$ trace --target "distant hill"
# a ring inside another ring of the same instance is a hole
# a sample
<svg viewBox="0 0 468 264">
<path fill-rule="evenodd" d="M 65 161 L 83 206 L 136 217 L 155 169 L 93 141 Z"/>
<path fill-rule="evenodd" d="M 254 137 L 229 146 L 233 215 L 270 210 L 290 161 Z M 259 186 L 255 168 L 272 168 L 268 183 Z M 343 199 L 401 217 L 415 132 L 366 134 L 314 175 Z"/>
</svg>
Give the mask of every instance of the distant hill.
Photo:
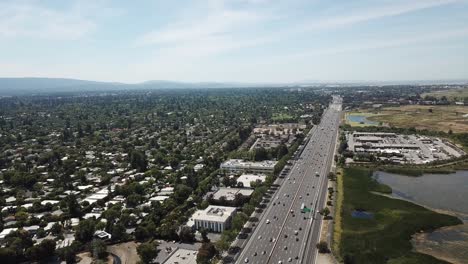
<svg viewBox="0 0 468 264">
<path fill-rule="evenodd" d="M 0 78 L 0 95 L 10 95 L 33 94 L 44 93 L 67 92 L 94 91 L 112 90 L 129 88 L 129 85 L 120 83 L 110 83 L 82 80 L 58 78 Z"/>
<path fill-rule="evenodd" d="M 0 95 L 7 96 L 15 95 L 36 94 L 47 93 L 72 92 L 108 91 L 142 89 L 164 89 L 191 88 L 224 88 L 243 87 L 262 86 L 258 84 L 232 83 L 210 82 L 203 82 L 195 83 L 168 81 L 159 80 L 133 84 L 102 82 L 60 78 L 0 78 Z"/>
<path fill-rule="evenodd" d="M 380 82 L 376 81 L 372 82 L 368 81 L 308 81 L 285 83 L 251 83 L 229 82 L 183 82 L 159 80 L 148 81 L 135 84 L 130 84 L 114 82 L 103 82 L 61 78 L 31 78 L 0 78 L 0 96 L 27 95 L 68 92 L 94 92 L 123 90 L 146 89 L 171 89 L 194 88 L 227 88 L 250 87 L 294 87 L 317 86 L 323 87 L 344 86 L 369 85 L 381 85 L 404 84 L 414 85 L 423 84 L 466 84 L 468 80 L 451 80 L 429 81 L 408 81 Z"/>
</svg>

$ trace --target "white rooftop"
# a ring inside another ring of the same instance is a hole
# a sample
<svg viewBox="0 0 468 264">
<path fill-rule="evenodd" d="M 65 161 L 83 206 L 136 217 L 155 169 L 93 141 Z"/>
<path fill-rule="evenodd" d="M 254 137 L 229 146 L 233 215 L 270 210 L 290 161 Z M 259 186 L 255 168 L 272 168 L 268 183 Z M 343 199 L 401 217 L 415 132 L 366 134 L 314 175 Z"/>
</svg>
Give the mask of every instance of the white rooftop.
<svg viewBox="0 0 468 264">
<path fill-rule="evenodd" d="M 232 188 L 220 188 L 213 194 L 213 198 L 218 201 L 221 197 L 225 197 L 227 199 L 226 200 L 230 201 L 234 200 L 237 194 L 241 194 L 246 197 L 250 197 L 250 196 L 253 192 L 253 190 L 252 189 Z"/>
<path fill-rule="evenodd" d="M 277 162 L 275 161 L 268 160 L 256 162 L 250 161 L 245 161 L 241 159 L 231 159 L 226 161 L 221 164 L 221 168 L 230 168 L 234 167 L 246 169 L 256 169 L 260 168 L 267 169 L 273 169 Z"/>
<path fill-rule="evenodd" d="M 264 182 L 266 178 L 266 175 L 262 174 L 254 175 L 256 174 L 243 174 L 237 179 L 237 183 L 242 183 L 244 187 L 248 187 L 247 188 L 251 187 L 249 183 L 257 181 Z"/>
<path fill-rule="evenodd" d="M 236 207 L 215 206 L 211 205 L 205 209 L 196 211 L 192 217 L 193 219 L 194 220 L 209 221 L 224 222 L 236 211 Z"/>
</svg>

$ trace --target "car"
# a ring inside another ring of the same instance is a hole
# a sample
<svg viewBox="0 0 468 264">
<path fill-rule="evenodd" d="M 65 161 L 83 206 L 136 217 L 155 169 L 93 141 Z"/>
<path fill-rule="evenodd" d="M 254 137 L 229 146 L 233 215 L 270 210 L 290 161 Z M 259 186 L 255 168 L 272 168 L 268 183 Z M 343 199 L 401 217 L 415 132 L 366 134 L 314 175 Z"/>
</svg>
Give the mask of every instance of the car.
<svg viewBox="0 0 468 264">
<path fill-rule="evenodd" d="M 265 255 L 266 253 L 266 251 L 262 251 L 262 255 Z"/>
<path fill-rule="evenodd" d="M 261 235 L 259 236 L 258 237 L 259 240 L 263 238 L 262 237 Z"/>
<path fill-rule="evenodd" d="M 294 233 L 296 235 L 298 235 L 299 231 L 298 233 L 298 230 L 295 230 Z"/>
<path fill-rule="evenodd" d="M 268 218 L 266 221 L 266 224 L 269 224 L 270 222 L 270 220 Z"/>
<path fill-rule="evenodd" d="M 244 263 L 248 263 L 249 261 L 248 257 L 247 259 L 246 257 L 244 260 Z"/>
<path fill-rule="evenodd" d="M 290 258 L 292 257 L 288 258 L 288 262 L 292 262 L 292 258 Z"/>
<path fill-rule="evenodd" d="M 284 250 L 287 250 L 289 248 L 286 246 L 284 246 Z"/>
</svg>

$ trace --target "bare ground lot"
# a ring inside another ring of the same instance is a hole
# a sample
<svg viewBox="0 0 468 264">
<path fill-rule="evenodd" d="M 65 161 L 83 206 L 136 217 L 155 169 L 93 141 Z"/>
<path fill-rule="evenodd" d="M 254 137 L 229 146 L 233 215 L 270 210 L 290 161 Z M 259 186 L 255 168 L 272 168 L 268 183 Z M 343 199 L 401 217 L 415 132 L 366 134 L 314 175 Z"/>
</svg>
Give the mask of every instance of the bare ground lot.
<svg viewBox="0 0 468 264">
<path fill-rule="evenodd" d="M 117 244 L 107 247 L 107 251 L 114 254 L 120 258 L 122 264 L 136 264 L 140 259 L 135 248 L 139 245 L 133 241 L 125 243 Z"/>
</svg>

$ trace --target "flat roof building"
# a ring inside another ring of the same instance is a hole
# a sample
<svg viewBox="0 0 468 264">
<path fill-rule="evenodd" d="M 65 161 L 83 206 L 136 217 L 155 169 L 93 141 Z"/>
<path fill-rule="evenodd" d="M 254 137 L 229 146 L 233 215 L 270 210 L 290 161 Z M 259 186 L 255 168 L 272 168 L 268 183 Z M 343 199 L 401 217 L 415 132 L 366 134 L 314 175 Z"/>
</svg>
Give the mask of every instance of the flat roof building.
<svg viewBox="0 0 468 264">
<path fill-rule="evenodd" d="M 235 199 L 236 195 L 240 194 L 244 196 L 245 197 L 250 197 L 250 196 L 253 192 L 253 190 L 252 189 L 232 188 L 219 188 L 213 195 L 213 199 L 215 200 L 219 200 L 222 198 L 220 197 L 225 197 L 227 201 L 232 201 Z"/>
<path fill-rule="evenodd" d="M 234 215 L 237 209 L 233 207 L 217 206 L 210 205 L 205 209 L 196 211 L 192 216 L 194 223 L 194 227 L 197 229 L 204 228 L 211 231 L 216 232 L 222 232 L 225 230 L 230 228 L 231 222 Z"/>
<path fill-rule="evenodd" d="M 251 186 L 251 182 L 261 182 L 259 183 L 265 182 L 266 178 L 266 175 L 262 174 L 242 174 L 237 180 L 236 179 L 238 186 L 240 185 L 245 188 L 250 188 Z"/>
<path fill-rule="evenodd" d="M 197 264 L 196 260 L 197 252 L 196 250 L 191 250 L 179 248 L 177 250 L 173 252 L 170 256 L 164 263 L 165 264 Z"/>
<path fill-rule="evenodd" d="M 257 162 L 245 161 L 241 159 L 231 159 L 224 162 L 220 165 L 220 169 L 225 172 L 237 173 L 240 172 L 266 173 L 272 173 L 277 162 L 278 161 L 269 161 L 271 160 Z"/>
</svg>

